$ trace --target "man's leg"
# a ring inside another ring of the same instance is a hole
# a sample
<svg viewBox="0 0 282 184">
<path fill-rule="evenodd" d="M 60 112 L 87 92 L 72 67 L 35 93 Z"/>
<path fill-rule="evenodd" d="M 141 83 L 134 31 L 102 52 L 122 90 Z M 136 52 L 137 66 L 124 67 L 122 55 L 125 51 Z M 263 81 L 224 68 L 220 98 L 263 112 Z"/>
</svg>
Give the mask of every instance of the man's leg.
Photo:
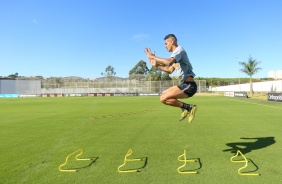
<svg viewBox="0 0 282 184">
<path fill-rule="evenodd" d="M 180 87 L 174 86 L 168 89 L 163 92 L 160 98 L 160 101 L 166 105 L 168 105 L 181 108 L 182 112 L 181 116 L 179 120 L 180 121 L 186 118 L 189 114 L 190 109 L 190 105 L 182 102 L 176 99 L 182 98 L 186 98 L 189 97 L 178 88 Z"/>
<path fill-rule="evenodd" d="M 184 119 L 188 115 L 188 121 L 190 124 L 193 120 L 194 119 L 197 108 L 198 107 L 194 104 L 187 104 L 183 103 L 182 108 L 183 109 L 184 109 L 180 119 L 180 121 Z M 197 84 L 194 82 L 185 82 L 177 86 L 179 89 L 189 97 L 192 97 L 197 91 Z M 186 112 L 187 111 L 189 112 Z"/>
<path fill-rule="evenodd" d="M 183 92 L 178 86 L 174 86 L 168 89 L 163 92 L 160 98 L 160 101 L 166 105 L 174 106 L 175 107 L 179 107 L 182 109 L 182 113 L 180 119 L 179 119 L 180 121 L 184 119 L 189 115 L 189 117 L 188 122 L 190 123 L 193 121 L 197 107 L 196 105 L 192 105 L 184 103 L 176 99 L 183 98 L 188 98 L 188 95 Z M 189 114 L 190 113 L 192 114 Z"/>
<path fill-rule="evenodd" d="M 174 86 L 166 90 L 161 94 L 160 99 L 160 100 L 163 104 L 181 108 L 183 106 L 183 102 L 182 102 L 176 99 L 183 98 L 187 98 L 188 96 L 180 90 L 177 86 Z"/>
</svg>

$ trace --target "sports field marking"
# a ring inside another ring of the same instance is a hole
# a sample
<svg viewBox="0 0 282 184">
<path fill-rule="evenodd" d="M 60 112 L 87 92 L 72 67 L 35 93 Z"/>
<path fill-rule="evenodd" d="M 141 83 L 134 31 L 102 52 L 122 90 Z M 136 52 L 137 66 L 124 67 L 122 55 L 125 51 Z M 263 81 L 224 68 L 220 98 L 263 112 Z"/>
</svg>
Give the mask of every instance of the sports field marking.
<svg viewBox="0 0 282 184">
<path fill-rule="evenodd" d="M 146 110 L 134 112 L 129 112 L 121 113 L 117 114 L 109 115 L 98 116 L 90 117 L 90 119 L 95 119 L 110 118 L 114 117 L 125 116 L 130 115 L 143 113 L 148 112 L 156 111 L 158 109 L 148 109 Z"/>
<path fill-rule="evenodd" d="M 246 101 L 241 100 L 237 99 L 226 98 L 229 100 L 237 101 L 249 104 L 257 105 L 273 108 L 282 109 L 282 107 L 280 107 L 268 105 L 257 103 Z M 225 97 L 224 99 L 226 99 Z M 279 103 L 278 101 L 277 103 Z"/>
</svg>

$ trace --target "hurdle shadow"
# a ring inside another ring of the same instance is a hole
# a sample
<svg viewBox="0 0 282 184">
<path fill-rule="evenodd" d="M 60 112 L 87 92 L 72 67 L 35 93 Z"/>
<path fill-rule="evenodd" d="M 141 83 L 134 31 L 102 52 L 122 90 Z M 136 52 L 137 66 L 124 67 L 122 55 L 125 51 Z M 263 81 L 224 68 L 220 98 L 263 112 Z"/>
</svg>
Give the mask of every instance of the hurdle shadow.
<svg viewBox="0 0 282 184">
<path fill-rule="evenodd" d="M 254 161 L 249 158 L 247 158 L 249 164 L 250 162 L 252 166 L 253 165 L 255 169 L 249 171 L 245 171 L 241 173 L 251 173 L 255 172 L 260 168 L 253 162 Z"/>
<path fill-rule="evenodd" d="M 230 147 L 231 148 L 223 150 L 223 152 L 229 152 L 236 154 L 237 150 L 240 150 L 244 155 L 255 150 L 257 150 L 265 148 L 275 143 L 276 141 L 273 139 L 276 137 L 259 137 L 255 138 L 241 138 L 239 139 L 248 140 L 256 140 L 253 142 L 239 142 L 227 143 L 226 145 Z M 242 148 L 243 147 L 245 148 Z"/>
<path fill-rule="evenodd" d="M 195 162 L 190 162 L 186 165 L 186 169 L 185 169 L 182 171 L 180 172 L 189 172 L 198 171 L 202 168 L 202 164 L 200 158 L 189 158 L 189 160 L 195 160 Z M 188 164 L 191 169 L 188 169 L 187 168 Z M 196 167 L 191 168 L 191 165 L 195 166 Z M 198 167 L 197 167 L 194 165 L 198 165 Z"/>
<path fill-rule="evenodd" d="M 140 160 L 143 164 L 138 167 L 132 168 L 130 168 L 130 166 L 124 171 L 129 170 L 137 170 L 137 172 L 141 172 L 141 170 L 145 168 L 147 165 L 148 161 L 148 157 L 141 157 L 140 159 L 142 160 Z M 132 165 L 138 164 L 136 163 Z"/>
<path fill-rule="evenodd" d="M 84 169 L 89 167 L 95 163 L 98 159 L 100 157 L 90 157 L 91 161 L 88 165 L 82 166 L 81 167 L 69 168 L 70 170 L 73 169 L 77 170 L 82 169 Z"/>
</svg>

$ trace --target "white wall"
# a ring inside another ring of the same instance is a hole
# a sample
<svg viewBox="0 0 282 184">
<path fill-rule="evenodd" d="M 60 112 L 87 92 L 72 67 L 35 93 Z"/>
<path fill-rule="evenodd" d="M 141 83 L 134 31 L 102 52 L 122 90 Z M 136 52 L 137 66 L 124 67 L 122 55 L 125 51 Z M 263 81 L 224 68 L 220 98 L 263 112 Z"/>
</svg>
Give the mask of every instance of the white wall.
<svg viewBox="0 0 282 184">
<path fill-rule="evenodd" d="M 258 82 L 254 82 L 253 85 L 253 91 L 256 92 L 282 92 L 282 80 L 276 80 L 276 81 Z M 214 87 L 212 89 L 213 92 L 222 92 L 233 91 L 237 92 L 239 91 L 250 92 L 250 85 L 248 82 L 247 84 L 233 85 L 226 86 Z"/>
<path fill-rule="evenodd" d="M 281 79 L 282 79 L 282 70 L 278 70 L 274 71 L 273 69 L 273 71 L 269 71 L 268 74 L 268 78 Z"/>
</svg>

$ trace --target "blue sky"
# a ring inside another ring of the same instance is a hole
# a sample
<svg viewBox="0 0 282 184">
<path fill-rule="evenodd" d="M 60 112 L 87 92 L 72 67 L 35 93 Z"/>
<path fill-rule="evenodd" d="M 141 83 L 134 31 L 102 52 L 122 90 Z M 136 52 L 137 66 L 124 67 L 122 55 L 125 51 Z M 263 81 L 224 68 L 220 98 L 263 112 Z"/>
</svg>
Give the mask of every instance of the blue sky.
<svg viewBox="0 0 282 184">
<path fill-rule="evenodd" d="M 250 56 L 260 62 L 261 71 L 253 77 L 266 78 L 270 70 L 282 70 L 282 0 L 276 0 L 172 0 L 47 0 L 0 0 L 0 76 L 6 76 L 17 72 L 21 76 L 33 76 L 40 75 L 46 77 L 55 77 L 78 76 L 86 78 L 99 77 L 106 67 L 110 65 L 116 70 L 116 76 L 126 77 L 131 69 L 141 60 L 147 61 L 143 51 L 145 47 L 150 47 L 160 57 L 170 57 L 170 53 L 166 51 L 163 39 L 165 35 L 172 33 L 177 36 L 179 43 L 187 52 L 197 77 L 248 77 L 244 74 L 239 72 L 239 61 L 247 61 Z M 147 62 L 148 69 L 152 66 Z"/>
</svg>

